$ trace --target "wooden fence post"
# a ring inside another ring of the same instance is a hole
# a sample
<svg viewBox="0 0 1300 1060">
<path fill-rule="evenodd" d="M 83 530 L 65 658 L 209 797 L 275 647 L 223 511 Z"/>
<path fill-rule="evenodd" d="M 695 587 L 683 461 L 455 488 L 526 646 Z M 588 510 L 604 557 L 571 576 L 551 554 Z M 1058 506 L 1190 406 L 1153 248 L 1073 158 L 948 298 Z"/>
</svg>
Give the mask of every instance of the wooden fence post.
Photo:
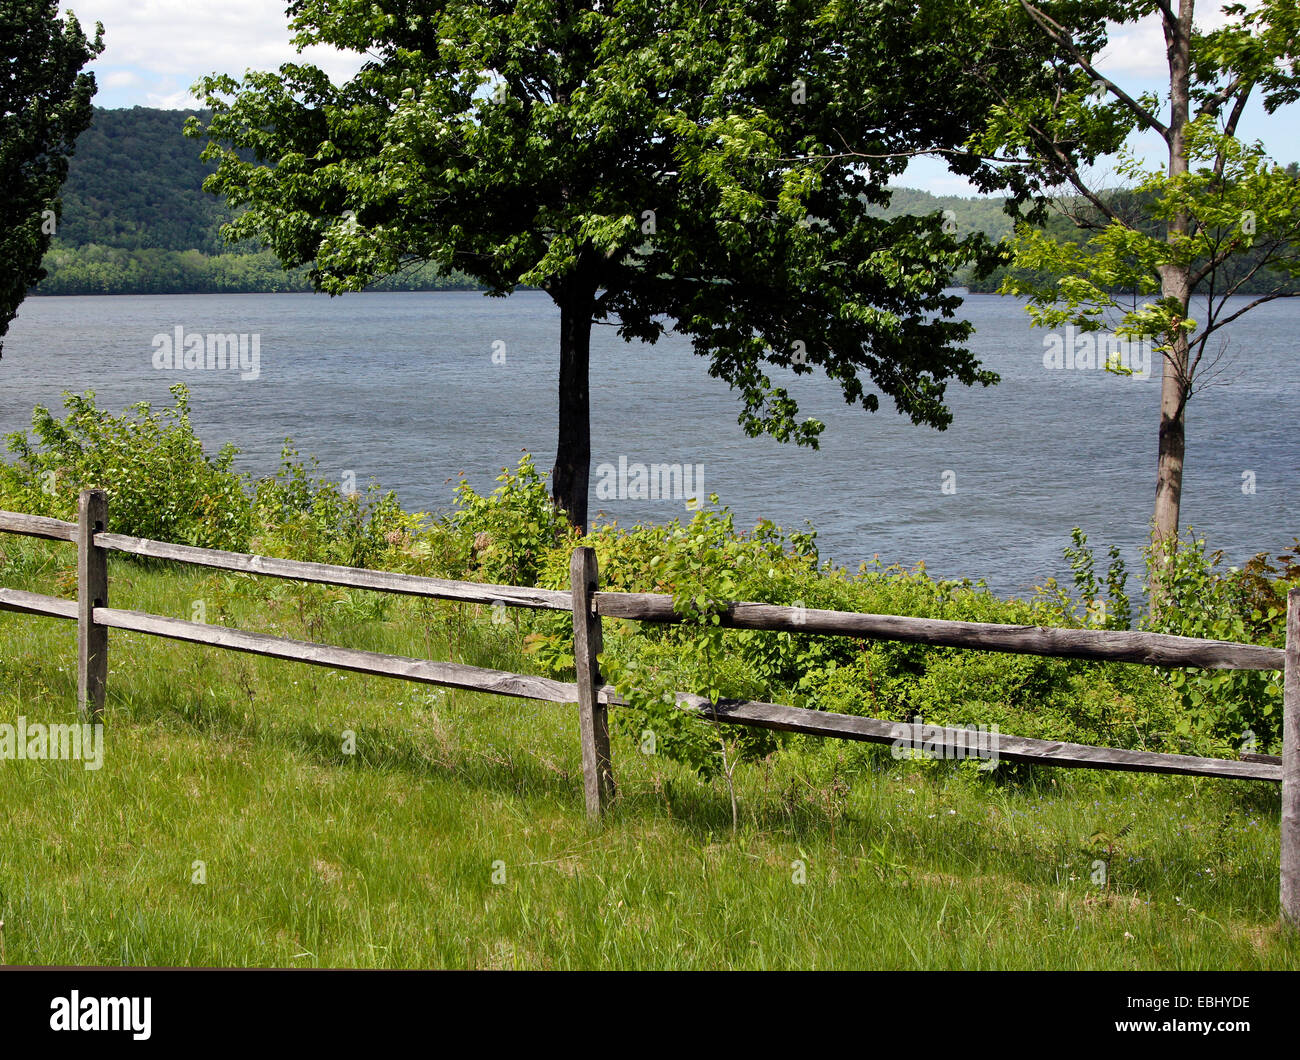
<svg viewBox="0 0 1300 1060">
<path fill-rule="evenodd" d="M 108 627 L 93 622 L 93 608 L 108 606 L 107 551 L 93 545 L 93 534 L 107 529 L 107 494 L 101 490 L 83 490 L 79 496 L 77 545 L 78 551 L 78 711 L 83 723 L 101 723 L 104 706 L 108 663 Z"/>
<path fill-rule="evenodd" d="M 1285 651 L 1283 714 L 1283 746 L 1280 837 L 1280 904 L 1283 924 L 1300 932 L 1300 587 L 1288 591 Z"/>
<path fill-rule="evenodd" d="M 593 598 L 598 582 L 598 566 L 594 549 L 580 546 L 573 553 L 571 563 L 574 645 L 586 809 L 589 820 L 597 821 L 615 792 L 611 760 L 606 706 L 598 701 L 598 693 L 601 683 L 597 658 L 602 648 L 602 621 L 594 609 Z"/>
</svg>

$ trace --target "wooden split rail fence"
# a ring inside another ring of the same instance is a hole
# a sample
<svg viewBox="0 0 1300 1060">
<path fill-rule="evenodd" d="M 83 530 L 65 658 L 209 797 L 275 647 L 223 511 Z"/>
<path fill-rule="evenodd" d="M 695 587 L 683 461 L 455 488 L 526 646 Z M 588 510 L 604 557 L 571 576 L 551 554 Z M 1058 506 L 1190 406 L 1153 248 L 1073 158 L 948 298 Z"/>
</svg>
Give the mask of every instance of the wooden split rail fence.
<svg viewBox="0 0 1300 1060">
<path fill-rule="evenodd" d="M 683 621 L 666 594 L 600 592 L 596 559 L 590 547 L 574 550 L 569 591 L 473 583 L 204 549 L 109 533 L 106 493 L 89 489 L 80 496 L 78 523 L 0 511 L 0 531 L 76 544 L 78 552 L 78 593 L 75 601 L 0 587 L 0 610 L 70 620 L 78 623 L 78 707 L 84 721 L 100 721 L 104 706 L 110 628 L 315 665 L 450 687 L 578 706 L 586 809 L 597 820 L 615 793 L 606 708 L 623 703 L 612 687 L 602 684 L 598 666 L 604 617 L 663 623 Z M 319 644 L 110 607 L 107 557 L 110 552 L 333 586 L 489 605 L 573 612 L 576 682 Z M 1215 759 L 1048 741 L 997 734 L 994 753 L 1003 760 L 1067 767 L 1217 777 L 1282 783 L 1280 906 L 1284 923 L 1300 930 L 1300 588 L 1289 592 L 1285 649 L 1143 632 L 1031 627 L 820 610 L 747 602 L 730 603 L 719 619 L 728 628 L 891 640 L 1001 652 L 1130 663 L 1160 667 L 1284 671 L 1283 756 L 1242 753 L 1241 760 Z M 683 693 L 677 697 L 680 708 L 701 713 L 716 722 L 876 743 L 898 743 L 900 735 L 946 754 L 970 748 L 966 729 L 915 725 L 756 701 L 710 701 Z"/>
</svg>

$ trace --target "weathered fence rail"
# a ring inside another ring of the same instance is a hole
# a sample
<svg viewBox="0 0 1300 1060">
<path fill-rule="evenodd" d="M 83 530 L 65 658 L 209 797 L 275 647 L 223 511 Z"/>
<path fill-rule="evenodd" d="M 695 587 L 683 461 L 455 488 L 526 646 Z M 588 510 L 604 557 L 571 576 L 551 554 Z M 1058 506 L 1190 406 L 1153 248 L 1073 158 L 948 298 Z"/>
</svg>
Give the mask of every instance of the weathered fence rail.
<svg viewBox="0 0 1300 1060">
<path fill-rule="evenodd" d="M 289 560 L 174 544 L 100 532 L 95 538 L 97 548 L 149 558 L 172 561 L 211 568 L 335 586 L 482 604 L 501 603 L 511 607 L 564 611 L 572 609 L 571 594 L 561 591 L 453 581 L 393 572 L 375 571 L 344 566 Z M 6 528 L 0 520 L 0 529 Z"/>
<path fill-rule="evenodd" d="M 623 704 L 615 690 L 602 684 L 599 669 L 603 617 L 672 624 L 683 620 L 669 595 L 599 591 L 595 552 L 585 547 L 573 552 L 570 592 L 457 581 L 205 549 L 109 533 L 106 494 L 90 489 L 81 494 L 78 523 L 0 511 L 0 531 L 76 544 L 78 555 L 78 598 L 74 601 L 0 587 L 0 610 L 78 622 L 78 708 L 86 720 L 102 719 L 107 679 L 108 630 L 115 629 L 302 663 L 506 696 L 578 705 L 585 801 L 589 817 L 598 818 L 615 793 L 606 708 Z M 478 604 L 572 612 L 575 641 L 575 682 L 315 643 L 109 607 L 108 552 L 327 585 Z M 932 645 L 1168 667 L 1284 671 L 1283 756 L 1243 753 L 1238 761 L 1047 741 L 997 733 L 996 754 L 1000 759 L 1064 767 L 1187 775 L 1278 782 L 1282 785 L 1280 898 L 1283 922 L 1300 930 L 1300 588 L 1288 593 L 1286 649 L 1141 632 L 1031 627 L 819 610 L 754 602 L 731 602 L 719 618 L 729 628 L 904 641 Z M 682 692 L 677 705 L 716 722 L 876 743 L 908 742 L 946 752 L 969 748 L 969 730 L 838 714 L 772 703 L 724 700 L 716 703 Z"/>
<path fill-rule="evenodd" d="M 720 625 L 737 629 L 792 632 L 891 640 L 1001 652 L 1132 663 L 1163 667 L 1193 667 L 1210 669 L 1279 670 L 1283 668 L 1284 649 L 1234 642 L 1216 641 L 1137 631 L 1119 631 L 1021 626 L 822 610 L 749 602 L 732 602 L 720 615 Z M 595 593 L 595 606 L 601 616 L 661 623 L 677 623 L 685 619 L 673 609 L 671 596 L 660 594 L 610 593 Z"/>
</svg>

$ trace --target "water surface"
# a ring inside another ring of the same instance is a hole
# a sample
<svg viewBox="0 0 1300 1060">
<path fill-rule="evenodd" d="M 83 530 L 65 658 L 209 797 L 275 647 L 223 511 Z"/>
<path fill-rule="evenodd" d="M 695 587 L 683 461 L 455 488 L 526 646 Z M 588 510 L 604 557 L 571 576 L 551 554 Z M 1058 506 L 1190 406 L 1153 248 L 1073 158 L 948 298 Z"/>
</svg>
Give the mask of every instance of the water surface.
<svg viewBox="0 0 1300 1060">
<path fill-rule="evenodd" d="M 971 347 L 1003 380 L 996 388 L 950 391 L 956 422 L 945 432 L 913 426 L 886 402 L 875 415 L 845 405 L 836 386 L 821 378 L 790 380 L 804 412 L 827 423 L 819 452 L 745 436 L 736 421 L 738 402 L 679 336 L 652 347 L 626 344 L 608 327 L 595 328 L 592 360 L 593 462 L 702 464 L 705 487 L 734 509 L 741 527 L 765 517 L 790 528 L 815 523 L 824 554 L 851 565 L 874 557 L 910 565 L 922 560 L 939 576 L 984 578 L 1001 593 L 1017 593 L 1066 570 L 1060 554 L 1073 526 L 1082 526 L 1098 546 L 1118 543 L 1136 570 L 1153 503 L 1160 380 L 1043 367 L 1044 340 L 1015 300 L 973 294 L 963 310 L 977 328 Z M 545 295 L 525 292 L 503 300 L 453 292 L 424 294 L 48 297 L 27 299 L 9 333 L 0 365 L 0 431 L 25 428 L 35 404 L 58 408 L 63 391 L 96 390 L 99 403 L 116 411 L 140 400 L 166 405 L 170 383 L 190 386 L 194 421 L 211 451 L 229 440 L 242 448 L 240 467 L 258 475 L 275 470 L 285 437 L 320 459 L 322 473 L 340 479 L 346 471 L 395 489 L 407 509 L 445 510 L 458 472 L 482 490 L 526 449 L 549 471 L 555 445 L 558 313 Z M 1299 384 L 1294 367 L 1300 307 L 1278 301 L 1255 310 L 1235 328 L 1216 380 L 1189 404 L 1183 521 L 1235 560 L 1286 546 L 1300 533 Z M 243 333 L 260 335 L 260 378 L 244 382 L 238 373 L 156 371 L 153 338 L 179 326 L 189 333 Z M 596 500 L 593 481 L 592 507 L 628 523 L 687 515 L 680 501 Z M 1253 472 L 1255 493 L 1243 492 L 1243 472 Z"/>
</svg>

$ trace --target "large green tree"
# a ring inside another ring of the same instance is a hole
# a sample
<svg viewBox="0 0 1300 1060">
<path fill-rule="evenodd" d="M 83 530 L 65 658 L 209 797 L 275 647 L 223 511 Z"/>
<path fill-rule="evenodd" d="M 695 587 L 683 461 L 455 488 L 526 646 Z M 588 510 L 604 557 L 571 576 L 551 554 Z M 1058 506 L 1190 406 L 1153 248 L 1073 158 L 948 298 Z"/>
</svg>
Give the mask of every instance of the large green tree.
<svg viewBox="0 0 1300 1060">
<path fill-rule="evenodd" d="M 57 0 L 0 0 L 0 340 L 6 333 L 27 291 L 45 275 L 40 264 L 54 233 L 61 210 L 59 190 L 67 176 L 68 160 L 79 134 L 89 125 L 92 115 L 91 100 L 96 89 L 93 75 L 82 72 L 84 66 L 103 50 L 102 25 L 97 24 L 95 38 L 88 38 L 71 12 L 60 19 Z"/>
<path fill-rule="evenodd" d="M 996 256 L 982 234 L 958 240 L 942 215 L 884 220 L 867 209 L 887 201 L 886 183 L 917 153 L 953 151 L 953 167 L 986 185 L 1028 195 L 1034 180 L 958 150 L 981 126 L 994 95 L 968 72 L 978 66 L 998 82 L 1035 83 L 1052 48 L 1033 37 L 997 40 L 994 26 L 953 21 L 953 3 L 931 0 L 469 0 L 297 0 L 289 7 L 299 46 L 324 44 L 366 53 L 364 68 L 342 86 L 309 64 L 205 79 L 195 87 L 211 110 L 210 122 L 190 121 L 189 133 L 207 137 L 219 168 L 207 186 L 244 211 L 228 229 L 230 239 L 259 239 L 287 265 L 310 263 L 317 287 L 339 294 L 426 260 L 463 271 L 502 296 L 524 284 L 546 291 L 559 307 L 559 436 L 552 480 L 554 496 L 578 526 L 586 521 L 590 452 L 588 368 L 592 324 L 614 325 L 623 339 L 653 341 L 670 329 L 689 336 L 713 375 L 727 380 L 741 398 L 740 422 L 748 432 L 815 446 L 822 424 L 805 418 L 771 371 L 822 372 L 840 384 L 846 400 L 874 412 L 884 397 L 916 423 L 947 426 L 946 386 L 995 383 L 963 344 L 971 328 L 955 316 L 960 301 L 945 290 L 957 268 Z"/>
<path fill-rule="evenodd" d="M 1163 359 L 1152 540 L 1172 549 L 1178 538 L 1186 439 L 1186 406 L 1205 371 L 1225 348 L 1230 325 L 1262 303 L 1300 295 L 1300 174 L 1269 159 L 1261 145 L 1240 137 L 1241 120 L 1256 100 L 1268 114 L 1300 99 L 1300 7 L 1292 0 L 1225 5 L 1215 28 L 1198 29 L 1194 0 L 1112 0 L 1046 5 L 1017 0 L 1040 34 L 1059 49 L 1055 66 L 1063 89 L 1052 96 L 1021 95 L 1013 84 L 1004 89 L 976 149 L 1033 164 L 1051 163 L 1061 176 L 1065 213 L 1086 232 L 1086 240 L 1060 238 L 1023 228 L 1014 262 L 1041 279 L 1009 278 L 1003 290 L 1030 297 L 1029 310 L 1043 327 L 1112 328 L 1124 338 L 1152 343 Z M 1099 58 L 1107 42 L 1108 23 L 1128 26 L 1152 14 L 1161 20 L 1169 72 L 1162 93 L 1141 93 L 1110 78 Z M 1103 171 L 1080 164 L 1080 152 L 1116 155 L 1118 176 L 1136 195 L 1108 194 Z M 1125 148 L 1136 133 L 1155 134 L 1161 158 L 1153 165 Z"/>
</svg>

